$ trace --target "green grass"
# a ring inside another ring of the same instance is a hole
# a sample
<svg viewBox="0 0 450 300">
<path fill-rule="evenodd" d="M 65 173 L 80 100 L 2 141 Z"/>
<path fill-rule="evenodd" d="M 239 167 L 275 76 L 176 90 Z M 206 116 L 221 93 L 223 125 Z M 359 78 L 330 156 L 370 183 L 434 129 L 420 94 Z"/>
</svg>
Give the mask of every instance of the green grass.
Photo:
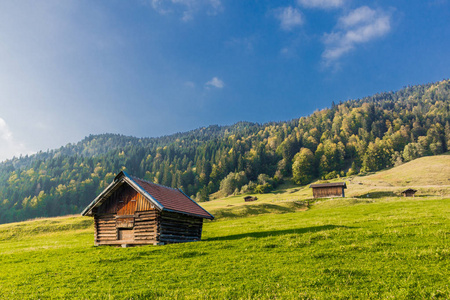
<svg viewBox="0 0 450 300">
<path fill-rule="evenodd" d="M 450 199 L 427 197 L 411 199 L 393 197 L 373 199 L 332 199 L 319 201 L 309 210 L 278 214 L 270 213 L 261 215 L 226 218 L 204 223 L 203 242 L 129 248 L 93 247 L 92 219 L 83 217 L 70 217 L 46 219 L 13 224 L 0 225 L 0 299 L 7 299 L 205 299 L 314 299 L 347 298 L 450 299 L 449 279 L 450 275 Z"/>
<path fill-rule="evenodd" d="M 93 220 L 87 217 L 71 216 L 0 225 L 0 299 L 343 299 L 362 298 L 388 299 L 450 299 L 450 177 L 450 154 L 423 158 L 378 173 L 333 180 L 347 182 L 346 198 L 312 200 L 311 188 L 285 184 L 276 191 L 262 195 L 254 202 L 244 202 L 242 195 L 228 197 L 201 204 L 215 216 L 217 220 L 204 222 L 202 242 L 158 246 L 146 246 L 131 248 L 93 247 Z M 398 197 L 400 192 L 409 187 L 418 189 L 417 198 Z M 306 205 L 308 200 L 313 204 L 309 209 Z"/>
</svg>

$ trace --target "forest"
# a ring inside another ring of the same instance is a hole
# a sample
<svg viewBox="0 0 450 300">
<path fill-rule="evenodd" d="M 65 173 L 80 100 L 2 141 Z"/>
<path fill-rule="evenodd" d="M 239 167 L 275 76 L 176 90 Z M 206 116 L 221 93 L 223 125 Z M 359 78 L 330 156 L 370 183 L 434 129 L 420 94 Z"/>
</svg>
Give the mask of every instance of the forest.
<svg viewBox="0 0 450 300">
<path fill-rule="evenodd" d="M 91 135 L 76 144 L 69 144 L 58 149 L 39 152 L 33 155 L 10 159 L 0 163 L 0 223 L 14 222 L 38 217 L 46 217 L 80 213 L 113 179 L 117 173 L 123 170 L 134 176 L 167 186 L 181 189 L 197 201 L 209 201 L 212 193 L 218 193 L 223 196 L 242 193 L 266 193 L 282 182 L 289 181 L 299 185 L 304 185 L 318 179 L 328 180 L 334 178 L 376 171 L 398 165 L 422 156 L 441 154 L 450 150 L 450 79 L 439 82 L 405 87 L 397 92 L 384 92 L 360 99 L 342 102 L 300 118 L 283 122 L 274 122 L 263 124 L 240 122 L 230 126 L 213 126 L 156 138 L 139 138 L 114 134 Z"/>
</svg>

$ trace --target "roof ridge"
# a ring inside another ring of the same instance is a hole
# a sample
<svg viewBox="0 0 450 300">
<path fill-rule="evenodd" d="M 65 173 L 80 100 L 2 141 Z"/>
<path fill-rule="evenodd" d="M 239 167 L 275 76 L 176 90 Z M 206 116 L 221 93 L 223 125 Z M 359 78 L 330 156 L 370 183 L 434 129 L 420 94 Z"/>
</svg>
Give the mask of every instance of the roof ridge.
<svg viewBox="0 0 450 300">
<path fill-rule="evenodd" d="M 152 182 L 148 180 L 142 179 L 138 177 L 129 175 L 132 179 L 137 179 L 146 183 L 155 185 L 161 187 L 177 191 L 178 190 L 180 189 L 170 187 L 156 183 Z"/>
</svg>

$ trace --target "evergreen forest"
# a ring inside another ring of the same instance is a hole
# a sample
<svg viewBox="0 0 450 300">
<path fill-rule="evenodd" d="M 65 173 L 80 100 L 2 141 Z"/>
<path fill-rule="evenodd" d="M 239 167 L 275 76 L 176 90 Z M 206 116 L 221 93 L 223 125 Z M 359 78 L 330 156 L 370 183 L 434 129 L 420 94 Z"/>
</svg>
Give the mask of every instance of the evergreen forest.
<svg viewBox="0 0 450 300">
<path fill-rule="evenodd" d="M 113 180 L 116 174 L 123 170 L 134 176 L 167 186 L 181 189 L 197 201 L 209 201 L 212 194 L 224 196 L 242 193 L 267 193 L 283 182 L 290 181 L 299 185 L 304 185 L 318 179 L 328 180 L 334 178 L 376 171 L 398 165 L 422 156 L 437 155 L 450 151 L 450 79 L 439 82 L 406 87 L 396 92 L 386 92 L 356 100 L 350 100 L 313 113 L 309 116 L 283 122 L 275 122 L 263 124 L 240 122 L 231 126 L 213 126 L 156 138 L 139 138 L 114 134 L 91 135 L 76 144 L 69 144 L 57 149 L 8 160 L 0 163 L 0 223 L 14 222 L 39 217 L 46 217 L 79 213 Z"/>
</svg>

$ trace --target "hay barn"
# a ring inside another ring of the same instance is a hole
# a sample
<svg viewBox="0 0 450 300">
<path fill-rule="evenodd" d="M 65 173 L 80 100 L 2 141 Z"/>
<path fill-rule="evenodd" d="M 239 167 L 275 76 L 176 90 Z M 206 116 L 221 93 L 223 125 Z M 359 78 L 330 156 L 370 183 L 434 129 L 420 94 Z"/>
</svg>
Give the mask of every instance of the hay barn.
<svg viewBox="0 0 450 300">
<path fill-rule="evenodd" d="M 402 195 L 404 195 L 404 197 L 415 197 L 415 193 L 418 191 L 410 188 L 406 190 L 401 192 Z"/>
<path fill-rule="evenodd" d="M 251 196 L 247 196 L 245 197 L 244 198 L 245 202 L 248 202 L 255 201 L 259 198 Z"/>
<path fill-rule="evenodd" d="M 309 187 L 313 189 L 313 196 L 314 198 L 335 197 L 345 197 L 345 193 L 344 191 L 347 187 L 345 182 L 338 182 L 336 183 L 331 183 L 313 184 L 309 185 L 311 186 Z"/>
<path fill-rule="evenodd" d="M 86 207 L 82 213 L 83 216 L 94 216 L 95 226 L 95 245 L 116 245 L 125 247 L 130 245 L 163 244 L 197 241 L 201 239 L 203 219 L 211 219 L 215 218 L 180 190 L 163 186 L 131 176 L 124 172 L 120 172 L 115 178 L 113 182 Z"/>
</svg>

